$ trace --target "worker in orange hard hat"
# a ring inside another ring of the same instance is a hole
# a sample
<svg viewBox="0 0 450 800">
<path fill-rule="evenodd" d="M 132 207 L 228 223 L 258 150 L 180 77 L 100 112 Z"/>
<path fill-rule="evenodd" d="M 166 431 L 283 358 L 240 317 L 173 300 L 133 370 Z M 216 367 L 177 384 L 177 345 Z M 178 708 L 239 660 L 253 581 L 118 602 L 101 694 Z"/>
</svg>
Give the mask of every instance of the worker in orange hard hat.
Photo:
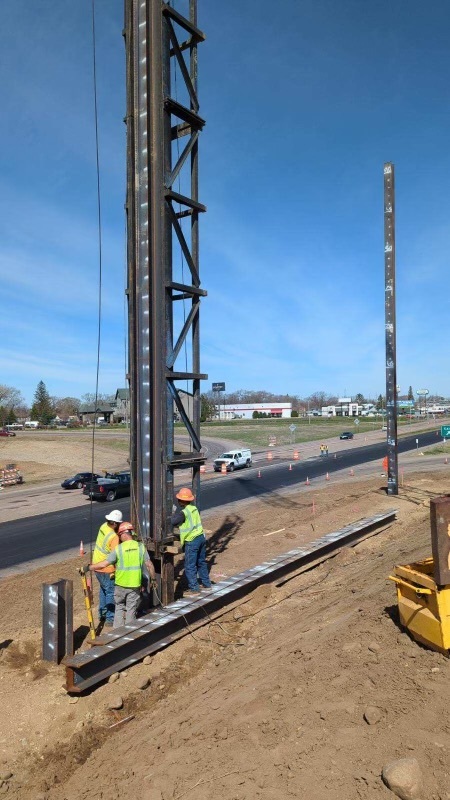
<svg viewBox="0 0 450 800">
<path fill-rule="evenodd" d="M 171 522 L 173 527 L 178 527 L 181 544 L 185 552 L 185 575 L 188 585 L 188 590 L 184 595 L 191 596 L 200 596 L 199 578 L 202 584 L 201 589 L 208 592 L 212 589 L 206 559 L 206 539 L 204 534 L 199 511 L 194 504 L 195 497 L 189 488 L 182 487 L 176 495 L 180 508 L 172 515 Z"/>
</svg>

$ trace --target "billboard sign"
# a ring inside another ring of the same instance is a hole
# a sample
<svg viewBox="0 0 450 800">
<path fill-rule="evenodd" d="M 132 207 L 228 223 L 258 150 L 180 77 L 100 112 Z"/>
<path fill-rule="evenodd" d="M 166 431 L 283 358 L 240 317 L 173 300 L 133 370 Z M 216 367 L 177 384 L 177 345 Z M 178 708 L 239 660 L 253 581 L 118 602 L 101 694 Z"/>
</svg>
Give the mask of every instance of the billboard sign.
<svg viewBox="0 0 450 800">
<path fill-rule="evenodd" d="M 221 391 L 225 391 L 225 383 L 223 382 L 214 382 L 216 383 L 212 383 L 212 389 L 213 393 L 215 391 L 219 392 Z"/>
</svg>

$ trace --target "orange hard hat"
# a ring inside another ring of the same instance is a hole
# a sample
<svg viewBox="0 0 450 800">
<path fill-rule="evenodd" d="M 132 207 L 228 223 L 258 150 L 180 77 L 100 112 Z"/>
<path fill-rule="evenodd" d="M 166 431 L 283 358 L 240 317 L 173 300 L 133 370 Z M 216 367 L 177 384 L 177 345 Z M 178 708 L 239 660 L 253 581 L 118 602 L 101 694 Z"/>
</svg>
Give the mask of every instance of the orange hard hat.
<svg viewBox="0 0 450 800">
<path fill-rule="evenodd" d="M 176 498 L 180 500 L 186 501 L 190 501 L 194 500 L 194 496 L 192 492 L 189 488 L 184 487 L 179 490 L 180 491 L 176 494 Z"/>
<path fill-rule="evenodd" d="M 134 529 L 133 524 L 129 522 L 125 522 L 121 523 L 118 529 L 118 534 L 124 533 L 126 532 L 133 531 Z"/>
</svg>

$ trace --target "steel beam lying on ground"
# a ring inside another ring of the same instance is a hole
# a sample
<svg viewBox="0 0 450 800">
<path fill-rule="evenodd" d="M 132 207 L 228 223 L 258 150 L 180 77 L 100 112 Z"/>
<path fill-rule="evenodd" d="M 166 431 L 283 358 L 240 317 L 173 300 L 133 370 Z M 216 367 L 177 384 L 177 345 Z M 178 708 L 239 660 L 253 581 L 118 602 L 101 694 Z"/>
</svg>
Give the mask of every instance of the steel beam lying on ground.
<svg viewBox="0 0 450 800">
<path fill-rule="evenodd" d="M 69 692 L 79 693 L 100 682 L 116 671 L 131 666 L 145 656 L 163 648 L 176 639 L 188 633 L 191 625 L 207 624 L 210 620 L 210 614 L 237 600 L 262 583 L 271 582 L 340 548 L 355 543 L 372 531 L 395 520 L 396 509 L 391 510 L 359 521 L 322 537 L 303 547 L 299 547 L 215 584 L 212 592 L 193 599 L 181 599 L 160 610 L 154 611 L 132 624 L 116 629 L 99 637 L 91 649 L 63 659 L 66 669 L 66 687 Z"/>
</svg>

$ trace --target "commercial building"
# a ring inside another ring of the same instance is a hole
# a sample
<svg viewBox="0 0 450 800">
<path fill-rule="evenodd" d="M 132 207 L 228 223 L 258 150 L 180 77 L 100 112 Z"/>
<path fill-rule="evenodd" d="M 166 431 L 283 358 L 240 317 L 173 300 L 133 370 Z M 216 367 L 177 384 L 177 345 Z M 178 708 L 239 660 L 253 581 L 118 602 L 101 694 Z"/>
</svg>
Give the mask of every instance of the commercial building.
<svg viewBox="0 0 450 800">
<path fill-rule="evenodd" d="M 290 418 L 292 410 L 292 403 L 284 403 L 273 401 L 266 403 L 236 404 L 231 404 L 217 405 L 215 418 L 220 420 L 243 419 L 250 419 L 254 418 L 254 413 L 263 414 L 271 418 Z"/>
</svg>

